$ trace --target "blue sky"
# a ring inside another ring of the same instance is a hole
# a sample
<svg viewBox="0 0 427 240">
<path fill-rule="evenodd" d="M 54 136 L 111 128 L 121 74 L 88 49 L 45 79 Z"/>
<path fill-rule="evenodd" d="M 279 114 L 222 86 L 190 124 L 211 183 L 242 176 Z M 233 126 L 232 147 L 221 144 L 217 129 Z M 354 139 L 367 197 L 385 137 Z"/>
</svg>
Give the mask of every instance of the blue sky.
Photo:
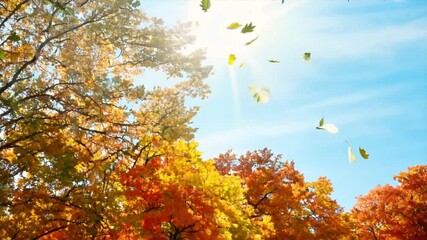
<svg viewBox="0 0 427 240">
<path fill-rule="evenodd" d="M 142 1 L 142 9 L 149 15 L 163 18 L 168 25 L 186 21 L 199 22 L 199 27 L 194 24 L 193 33 L 199 38 L 193 47 L 206 48 L 207 54 L 206 64 L 214 65 L 213 75 L 207 80 L 213 90 L 208 100 L 190 102 L 201 106 L 201 110 L 194 120 L 194 126 L 199 128 L 196 137 L 205 158 L 211 158 L 230 149 L 239 154 L 252 150 L 268 147 L 287 160 L 294 160 L 297 168 L 310 181 L 326 175 L 332 182 L 334 187 L 333 197 L 348 211 L 356 201 L 355 197 L 365 193 L 377 185 L 396 184 L 392 177 L 410 166 L 427 163 L 427 2 L 422 0 L 379 0 L 353 1 L 337 0 L 331 1 L 288 0 L 282 5 L 280 0 L 212 0 L 212 6 L 207 13 L 202 12 L 197 1 L 172 0 Z M 270 87 L 271 99 L 267 104 L 256 103 L 251 97 L 247 87 L 252 83 L 261 87 Z M 230 22 L 246 23 L 251 22 L 256 26 L 254 33 L 246 34 L 225 29 Z M 337 135 L 315 129 L 321 117 L 339 127 L 340 131 Z M 358 156 L 358 162 L 350 164 L 347 158 L 347 144 L 345 140 L 349 141 Z M 370 154 L 370 160 L 364 160 L 356 152 L 360 145 Z M 229 52 L 237 55 L 235 66 L 229 67 L 227 61 Z M 312 52 L 312 60 L 307 62 L 302 59 L 303 52 Z M 157 73 L 148 72 L 144 79 L 159 78 Z M 249 46 L 243 44 L 258 35 L 259 39 Z M 270 59 L 280 60 L 279 64 L 268 63 Z M 242 68 L 237 67 L 241 63 L 246 65 Z"/>
</svg>

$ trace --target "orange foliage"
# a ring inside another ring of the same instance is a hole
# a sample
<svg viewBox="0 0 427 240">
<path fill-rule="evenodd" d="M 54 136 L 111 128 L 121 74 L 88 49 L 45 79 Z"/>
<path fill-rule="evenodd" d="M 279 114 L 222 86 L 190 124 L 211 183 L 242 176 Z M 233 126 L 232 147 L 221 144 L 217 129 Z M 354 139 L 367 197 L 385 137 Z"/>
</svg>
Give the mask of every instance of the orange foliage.
<svg viewBox="0 0 427 240">
<path fill-rule="evenodd" d="M 364 196 L 359 197 L 357 204 L 352 208 L 352 213 L 356 223 L 357 235 L 362 239 L 383 239 L 416 240 L 427 239 L 427 165 L 421 165 L 410 167 L 407 172 L 403 172 L 394 177 L 400 184 L 396 186 L 385 185 L 376 187 Z"/>
<path fill-rule="evenodd" d="M 274 156 L 269 149 L 264 149 L 259 151 L 249 152 L 238 158 L 229 152 L 221 155 L 215 160 L 217 168 L 222 174 L 233 174 L 241 177 L 243 181 L 243 187 L 247 188 L 246 197 L 248 204 L 255 208 L 255 215 L 252 217 L 255 222 L 259 221 L 266 217 L 271 217 L 274 226 L 275 234 L 267 239 L 347 239 L 351 234 L 348 216 L 344 214 L 342 209 L 336 202 L 329 197 L 332 192 L 332 187 L 330 181 L 325 178 L 320 178 L 314 182 L 305 182 L 303 175 L 296 170 L 294 166 L 294 162 L 281 162 L 281 156 Z"/>
</svg>

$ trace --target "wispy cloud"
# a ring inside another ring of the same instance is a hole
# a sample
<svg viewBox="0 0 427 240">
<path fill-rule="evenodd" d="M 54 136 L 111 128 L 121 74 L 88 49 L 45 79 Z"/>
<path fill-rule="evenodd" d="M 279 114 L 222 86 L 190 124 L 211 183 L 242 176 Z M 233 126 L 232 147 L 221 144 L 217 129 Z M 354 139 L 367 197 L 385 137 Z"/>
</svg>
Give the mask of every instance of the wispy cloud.
<svg viewBox="0 0 427 240">
<path fill-rule="evenodd" d="M 304 116 L 304 119 L 289 120 L 285 120 L 278 122 L 273 121 L 269 122 L 262 121 L 262 123 L 257 124 L 243 125 L 223 131 L 209 133 L 198 138 L 202 146 L 230 146 L 242 144 L 243 142 L 250 141 L 254 139 L 266 139 L 280 136 L 283 137 L 294 134 L 314 130 L 318 121 L 321 116 L 314 115 L 312 110 L 315 109 L 329 108 L 337 106 L 350 106 L 365 101 L 387 97 L 403 89 L 414 87 L 414 84 L 401 84 L 388 87 L 380 92 L 372 90 L 358 92 L 353 94 L 334 97 L 315 103 L 309 103 L 296 108 L 290 112 L 281 113 L 285 115 L 298 116 Z M 330 116 L 336 123 L 340 123 L 340 127 L 352 124 L 355 122 L 383 118 L 393 116 L 402 112 L 401 108 L 397 106 L 388 106 L 369 113 L 358 111 L 342 111 Z M 273 119 L 281 118 L 277 112 Z"/>
</svg>

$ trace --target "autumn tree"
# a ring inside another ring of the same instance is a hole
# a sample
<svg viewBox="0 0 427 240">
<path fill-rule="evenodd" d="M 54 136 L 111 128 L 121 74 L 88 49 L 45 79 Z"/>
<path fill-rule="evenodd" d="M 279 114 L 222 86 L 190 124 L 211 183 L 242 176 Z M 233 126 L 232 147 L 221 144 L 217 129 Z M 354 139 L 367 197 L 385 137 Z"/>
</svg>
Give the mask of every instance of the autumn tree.
<svg viewBox="0 0 427 240">
<path fill-rule="evenodd" d="M 323 177 L 313 182 L 306 182 L 303 175 L 295 169 L 294 162 L 282 161 L 280 155 L 274 155 L 269 149 L 263 149 L 259 151 L 248 152 L 238 158 L 229 151 L 215 159 L 215 165 L 220 172 L 225 175 L 236 175 L 242 178 L 243 187 L 247 188 L 245 195 L 247 202 L 255 209 L 255 213 L 251 218 L 256 223 L 269 218 L 274 225 L 274 230 L 269 237 L 265 235 L 265 239 L 349 239 L 351 235 L 349 217 L 337 203 L 329 197 L 333 189 L 329 180 Z"/>
<path fill-rule="evenodd" d="M 9 0 L 0 3 L 0 218 L 0 239 L 36 239 L 45 237 L 81 239 L 107 237 L 121 231 L 123 226 L 119 217 L 124 208 L 123 190 L 121 173 L 129 171 L 148 161 L 142 153 L 153 144 L 152 139 L 172 142 L 178 139 L 190 140 L 195 130 L 189 125 L 198 108 L 184 105 L 186 97 L 206 97 L 209 90 L 202 80 L 209 75 L 210 68 L 202 66 L 203 52 L 198 50 L 191 52 L 186 48 L 193 40 L 187 33 L 188 26 L 184 24 L 171 28 L 165 27 L 160 19 L 149 17 L 138 9 L 139 0 Z M 143 75 L 146 68 L 164 72 L 168 78 L 181 79 L 171 87 L 150 89 L 134 82 L 136 76 Z"/>
<path fill-rule="evenodd" d="M 253 208 L 247 205 L 244 196 L 244 190 L 241 186 L 241 179 L 237 176 L 223 176 L 215 168 L 214 161 L 202 161 L 201 152 L 197 151 L 195 142 L 187 143 L 180 141 L 170 144 L 164 141 L 150 149 L 146 154 L 153 156 L 143 164 L 121 174 L 121 182 L 125 188 L 126 204 L 128 209 L 121 214 L 121 219 L 127 227 L 127 231 L 120 233 L 124 236 L 132 235 L 132 233 L 144 233 L 140 235 L 145 239 L 261 239 L 262 229 L 251 222 L 249 217 L 253 214 Z"/>
<path fill-rule="evenodd" d="M 360 239 L 407 239 L 416 240 L 427 239 L 427 165 L 417 165 L 419 166 L 409 167 L 407 172 L 402 172 L 393 178 L 400 183 L 396 186 L 387 185 L 374 188 L 365 195 L 358 198 L 358 201 L 351 211 L 356 223 L 357 233 Z"/>
</svg>

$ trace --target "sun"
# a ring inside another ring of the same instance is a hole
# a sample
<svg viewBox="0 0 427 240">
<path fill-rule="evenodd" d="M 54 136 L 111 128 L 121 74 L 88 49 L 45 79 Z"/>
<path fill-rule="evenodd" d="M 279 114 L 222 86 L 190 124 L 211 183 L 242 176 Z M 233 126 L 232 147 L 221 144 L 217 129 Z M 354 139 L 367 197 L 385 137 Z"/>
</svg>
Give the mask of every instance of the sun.
<svg viewBox="0 0 427 240">
<path fill-rule="evenodd" d="M 271 27 L 271 22 L 278 16 L 283 13 L 283 8 L 273 2 L 262 0 L 225 0 L 223 1 L 215 1 L 207 12 L 203 12 L 196 1 L 186 1 L 187 7 L 186 21 L 193 22 L 192 32 L 197 38 L 194 45 L 195 48 L 199 48 L 206 49 L 206 56 L 209 63 L 216 64 L 224 62 L 230 53 L 235 54 L 241 61 L 246 59 L 247 64 L 252 61 L 254 55 L 259 48 L 258 44 L 253 44 L 249 47 L 244 44 L 258 37 L 261 39 L 267 36 L 269 31 L 272 31 Z M 242 34 L 239 29 L 230 30 L 226 27 L 233 22 L 237 22 L 242 25 L 251 23 L 256 26 L 254 32 Z"/>
</svg>

